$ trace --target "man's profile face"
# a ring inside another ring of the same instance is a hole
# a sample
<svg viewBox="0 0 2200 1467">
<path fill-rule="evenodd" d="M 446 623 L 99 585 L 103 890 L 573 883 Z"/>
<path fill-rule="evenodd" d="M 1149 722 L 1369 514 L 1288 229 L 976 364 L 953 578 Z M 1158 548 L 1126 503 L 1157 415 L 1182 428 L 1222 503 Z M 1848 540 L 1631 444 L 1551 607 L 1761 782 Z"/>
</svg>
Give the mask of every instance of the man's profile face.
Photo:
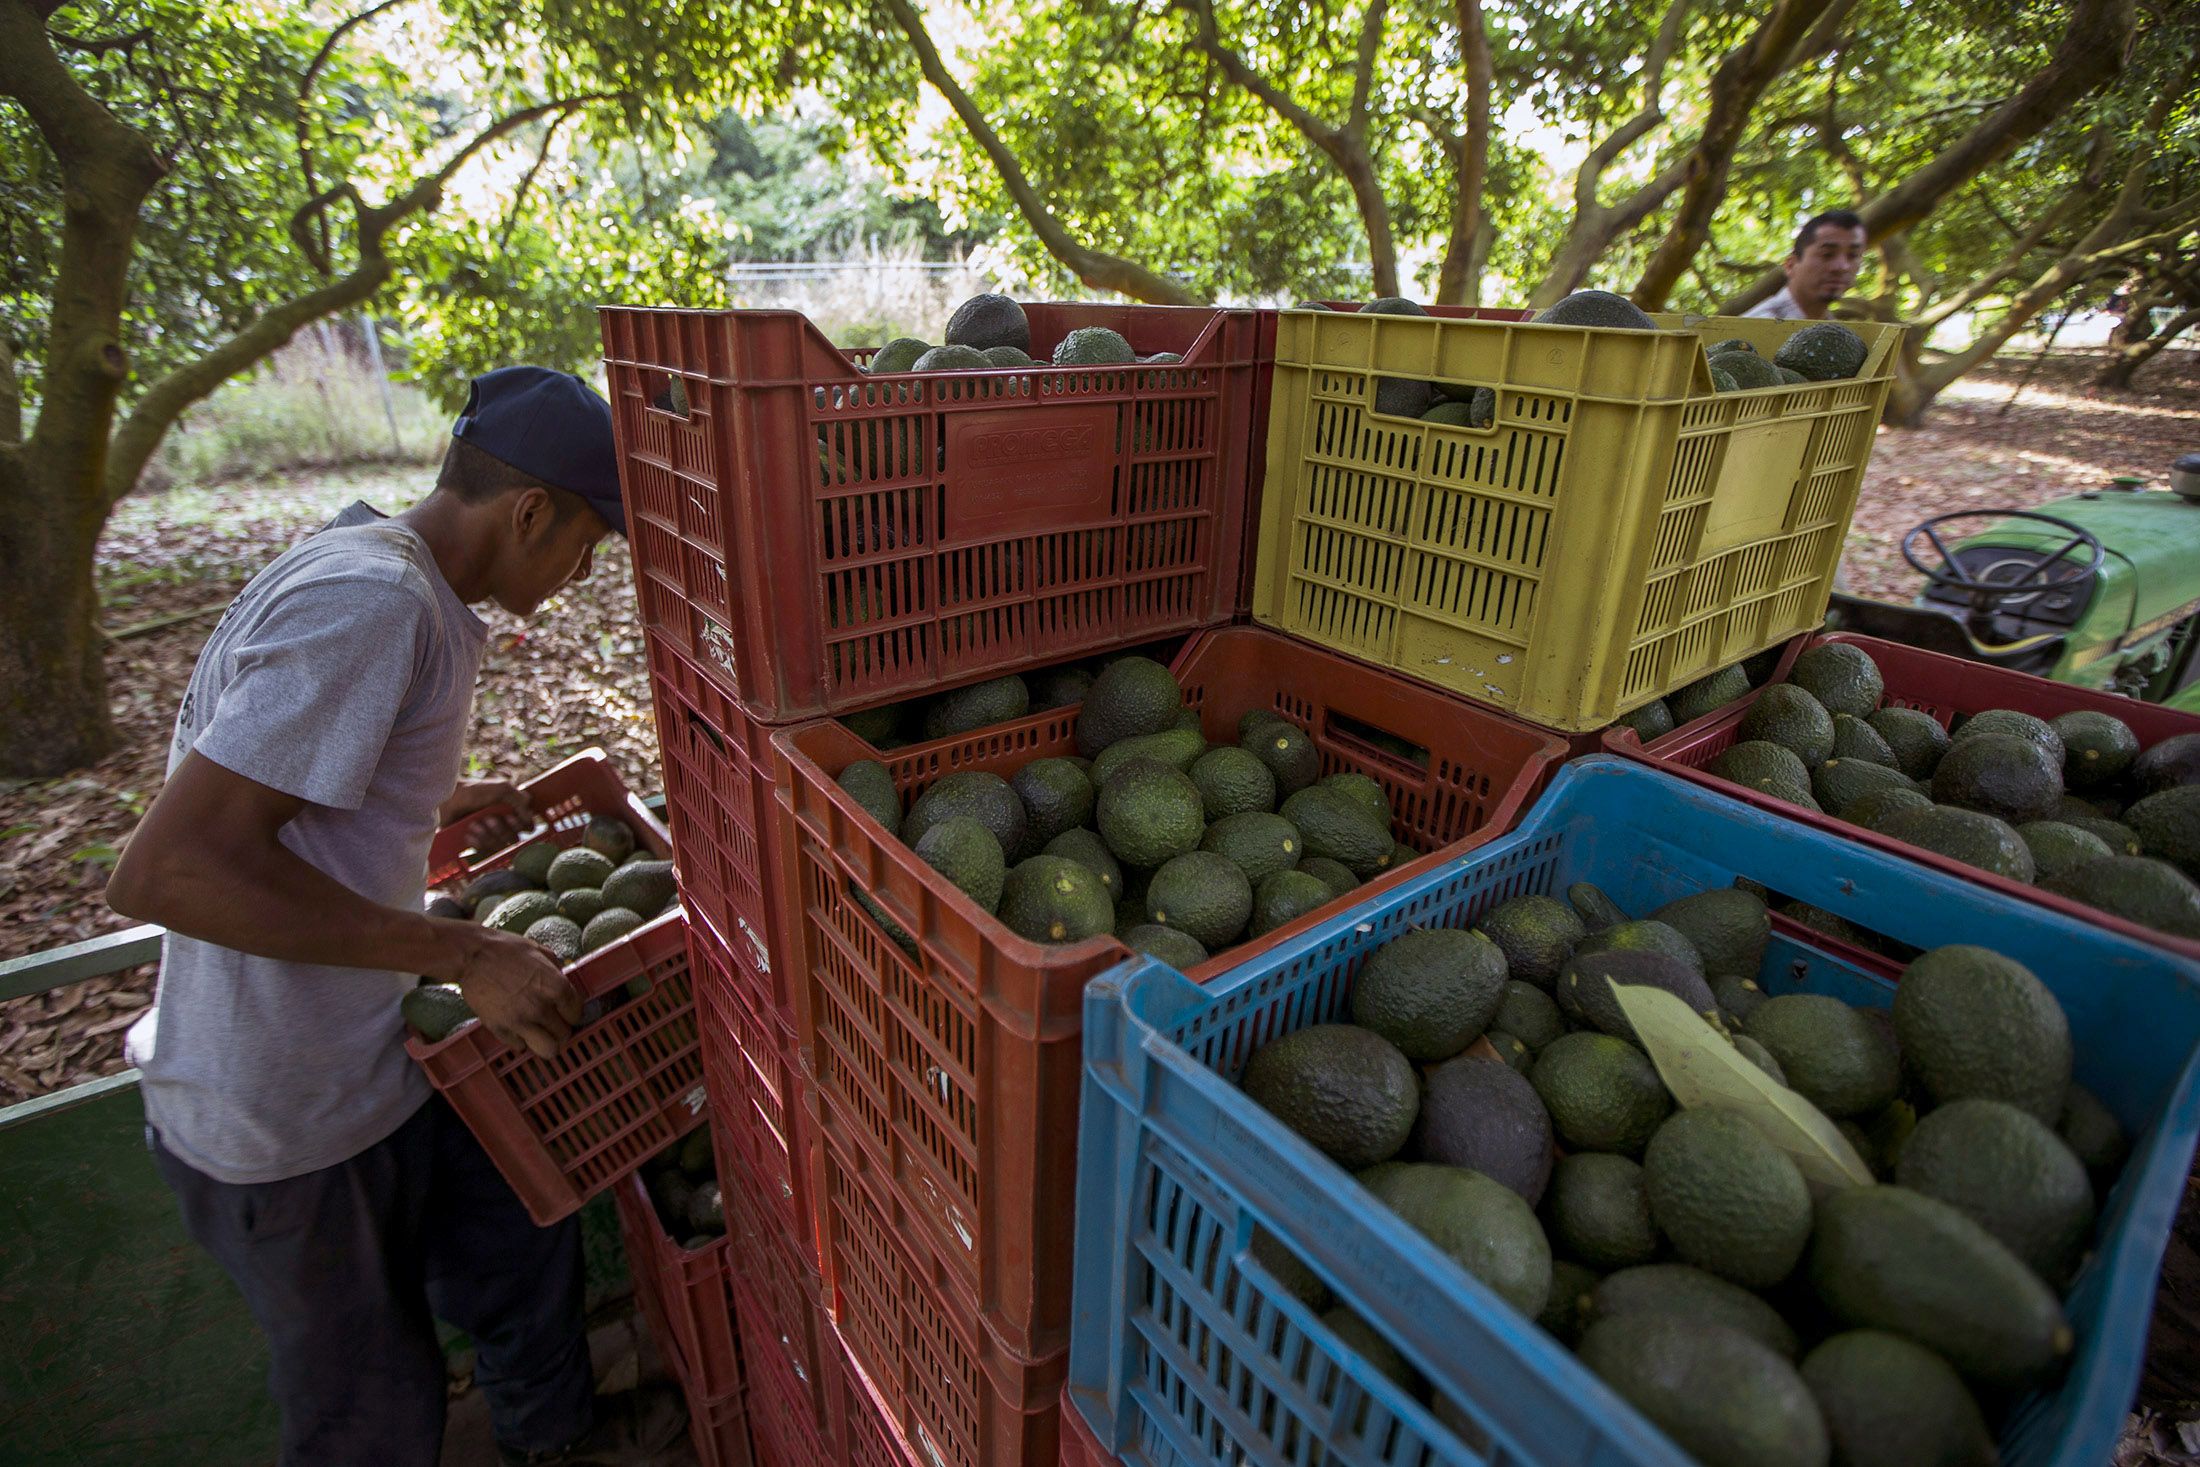
<svg viewBox="0 0 2200 1467">
<path fill-rule="evenodd" d="M 1811 239 L 1800 254 L 1789 257 L 1784 263 L 1790 294 L 1800 304 L 1825 306 L 1848 291 L 1856 281 L 1866 246 L 1866 233 L 1862 227 L 1845 228 L 1823 223 L 1813 230 Z"/>
</svg>

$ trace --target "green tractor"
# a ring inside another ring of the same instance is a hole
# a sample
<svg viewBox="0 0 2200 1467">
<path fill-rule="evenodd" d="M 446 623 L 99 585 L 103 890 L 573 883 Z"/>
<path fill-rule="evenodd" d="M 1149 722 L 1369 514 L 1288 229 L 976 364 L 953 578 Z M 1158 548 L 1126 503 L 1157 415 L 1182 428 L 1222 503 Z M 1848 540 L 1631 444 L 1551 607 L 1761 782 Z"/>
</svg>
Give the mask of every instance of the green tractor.
<svg viewBox="0 0 2200 1467">
<path fill-rule="evenodd" d="M 2170 491 L 2144 490 L 2136 479 L 2055 501 L 2038 511 L 1980 510 L 1939 515 L 1912 528 L 1901 541 L 1904 558 L 1928 582 L 1914 604 L 1892 604 L 1835 592 L 1827 617 L 1828 628 L 1848 631 L 2200 713 L 2200 454 L 2178 459 Z"/>
</svg>

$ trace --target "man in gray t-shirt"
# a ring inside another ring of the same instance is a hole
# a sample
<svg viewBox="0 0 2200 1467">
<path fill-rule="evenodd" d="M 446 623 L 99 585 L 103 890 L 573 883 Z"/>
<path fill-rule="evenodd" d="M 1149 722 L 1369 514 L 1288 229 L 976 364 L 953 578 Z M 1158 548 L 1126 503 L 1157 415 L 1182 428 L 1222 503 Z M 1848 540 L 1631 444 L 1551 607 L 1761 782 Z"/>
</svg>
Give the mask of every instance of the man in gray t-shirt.
<svg viewBox="0 0 2200 1467">
<path fill-rule="evenodd" d="M 440 1448 L 445 1380 L 431 1313 L 471 1333 L 500 1445 L 511 1462 L 605 1460 L 573 1452 L 594 1431 L 576 1220 L 540 1230 L 406 1055 L 398 1002 L 419 975 L 457 984 L 480 1019 L 507 1040 L 552 1055 L 580 1016 L 579 997 L 548 953 L 517 935 L 423 915 L 429 845 L 440 824 L 473 815 L 486 833 L 515 834 L 526 803 L 509 784 L 461 785 L 458 778 L 486 631 L 469 604 L 489 600 L 523 617 L 591 568 L 596 542 L 623 526 L 608 405 L 576 377 L 522 366 L 477 379 L 431 496 L 393 519 L 358 504 L 261 571 L 227 610 L 203 650 L 177 718 L 166 784 L 119 860 L 106 894 L 115 910 L 168 928 L 155 1007 L 131 1032 L 156 1164 L 178 1196 L 188 1228 L 234 1277 L 271 1344 L 271 1386 L 283 1413 L 282 1467 L 434 1467 Z"/>
</svg>

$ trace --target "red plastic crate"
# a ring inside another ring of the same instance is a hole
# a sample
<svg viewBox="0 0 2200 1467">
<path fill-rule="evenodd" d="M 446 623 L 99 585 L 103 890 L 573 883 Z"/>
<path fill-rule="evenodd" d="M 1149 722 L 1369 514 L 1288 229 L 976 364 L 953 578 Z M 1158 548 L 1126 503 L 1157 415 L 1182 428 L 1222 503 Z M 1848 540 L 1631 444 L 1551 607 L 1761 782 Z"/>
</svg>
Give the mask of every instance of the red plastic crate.
<svg viewBox="0 0 2200 1467">
<path fill-rule="evenodd" d="M 841 1446 L 841 1460 L 851 1467 L 928 1467 L 909 1446 L 892 1418 L 891 1411 L 851 1354 L 845 1341 L 835 1331 L 828 1339 L 833 1355 L 836 1439 Z"/>
<path fill-rule="evenodd" d="M 689 1433 L 699 1467 L 777 1467 L 779 1463 L 755 1453 L 747 1413 L 748 1398 L 743 1392 L 709 1400 L 692 1393 L 688 1395 Z"/>
<path fill-rule="evenodd" d="M 1104 1451 L 1090 1425 L 1076 1408 L 1073 1391 L 1065 1389 L 1061 1407 L 1060 1458 L 1061 1467 L 1122 1467 L 1118 1460 Z"/>
<path fill-rule="evenodd" d="M 960 737 L 881 754 L 832 721 L 778 734 L 790 889 L 798 905 L 786 918 L 791 968 L 798 968 L 799 1056 L 825 1133 L 870 1153 L 874 1183 L 891 1189 L 1010 1348 L 1037 1359 L 1067 1344 L 1071 1214 L 1083 983 L 1130 954 L 1113 936 L 1053 947 L 1018 938 L 890 836 L 833 779 L 854 759 L 881 758 L 907 798 L 950 770 L 972 768 L 1006 774 L 1036 757 L 1074 754 L 1074 706 Z M 1201 635 L 1178 656 L 1175 671 L 1211 739 L 1232 743 L 1239 718 L 1252 708 L 1273 709 L 1310 729 L 1325 771 L 1356 769 L 1381 781 L 1393 801 L 1398 837 L 1427 852 L 1479 841 L 1508 831 L 1566 751 L 1565 741 L 1423 685 L 1261 629 L 1238 626 Z M 1220 972 L 1320 919 L 1318 913 L 1210 961 L 1194 977 Z M 859 891 L 878 903 L 920 943 L 920 960 L 905 956 L 856 900 Z M 1391 733 L 1430 751 L 1425 769 L 1376 747 L 1370 734 Z M 1428 856 L 1355 890 L 1345 901 L 1362 900 L 1438 856 Z"/>
<path fill-rule="evenodd" d="M 2200 732 L 2199 715 L 1850 633 L 1835 633 L 1813 638 L 1811 643 L 1844 642 L 1863 648 L 1879 667 L 1885 686 L 1884 704 L 1920 709 L 1946 726 L 1956 717 L 2006 707 L 2046 719 L 2088 708 L 2123 720 L 2146 747 L 2177 734 Z M 1631 730 L 1613 729 L 1606 736 L 1606 748 L 1807 825 L 1911 859 L 2129 937 L 2191 957 L 2200 958 L 2200 940 L 2171 936 L 2022 882 L 2012 880 L 1713 776 L 1703 768 L 1735 743 L 1740 722 L 1755 699 L 1754 694 L 1715 715 L 1690 724 L 1644 746 Z"/>
<path fill-rule="evenodd" d="M 1265 453 L 1260 314 L 1250 310 L 1042 303 L 1026 307 L 1039 353 L 1081 326 L 1114 328 L 1140 353 L 1180 352 L 1180 365 L 869 376 L 797 312 L 604 307 L 600 312 L 642 620 L 687 653 L 757 718 L 772 723 L 858 708 L 1229 620 L 1240 610 L 1249 508 Z"/>
<path fill-rule="evenodd" d="M 699 1397 L 718 1397 L 743 1388 L 742 1361 L 734 1325 L 733 1302 L 724 1237 L 715 1238 L 703 1248 L 690 1251 L 666 1232 L 639 1172 L 623 1181 L 613 1192 L 636 1298 L 672 1374 Z"/>
<path fill-rule="evenodd" d="M 723 1176 L 736 1178 L 744 1199 L 769 1212 L 774 1232 L 815 1271 L 818 1263 L 815 1216 L 811 1207 L 805 1137 L 807 1125 L 791 1065 L 793 1031 L 755 1010 L 752 983 L 734 979 L 739 958 L 719 945 L 715 936 L 691 923 L 689 933 L 707 1083 L 713 1100 L 711 1121 Z"/>
<path fill-rule="evenodd" d="M 768 1467 L 835 1467 L 842 1460 L 831 1405 L 831 1388 L 819 1378 L 826 1368 L 820 1364 L 818 1342 L 829 1331 L 819 1300 L 810 1300 L 807 1318 L 795 1338 L 783 1339 L 769 1322 L 770 1308 L 737 1280 L 735 1293 L 747 1373 L 747 1411 L 757 1458 Z"/>
<path fill-rule="evenodd" d="M 793 1023 L 785 977 L 774 974 L 778 943 L 774 928 L 779 901 L 776 867 L 763 843 L 773 835 L 765 816 L 774 802 L 774 759 L 768 740 L 772 730 L 752 719 L 704 676 L 700 668 L 655 634 L 646 637 L 667 796 L 667 808 L 683 903 L 726 946 L 744 954 L 734 977 L 757 984 L 761 1002 L 770 1004 L 783 1023 Z"/>
<path fill-rule="evenodd" d="M 639 797 L 628 791 L 604 750 L 589 747 L 521 785 L 532 804 L 536 820 L 549 828 L 493 851 L 481 852 L 471 848 L 471 833 L 476 822 L 489 811 L 476 812 L 438 831 L 430 848 L 428 885 L 431 889 L 466 880 L 508 864 L 522 845 L 547 837 L 566 847 L 579 844 L 591 815 L 617 816 L 633 829 L 638 845 L 670 860 L 674 849 L 670 832 Z"/>
<path fill-rule="evenodd" d="M 882 1209 L 877 1190 L 862 1177 L 869 1164 L 859 1148 L 844 1152 L 829 1136 L 819 1150 L 830 1310 L 837 1335 L 857 1369 L 848 1385 L 845 1440 L 852 1461 L 924 1462 L 935 1467 L 1054 1467 L 1057 1457 L 1060 1400 L 1069 1362 L 1066 1348 L 1036 1360 L 1020 1356 L 980 1319 L 950 1269 L 904 1212 Z M 872 1410 L 854 1408 L 866 1396 Z"/>
</svg>

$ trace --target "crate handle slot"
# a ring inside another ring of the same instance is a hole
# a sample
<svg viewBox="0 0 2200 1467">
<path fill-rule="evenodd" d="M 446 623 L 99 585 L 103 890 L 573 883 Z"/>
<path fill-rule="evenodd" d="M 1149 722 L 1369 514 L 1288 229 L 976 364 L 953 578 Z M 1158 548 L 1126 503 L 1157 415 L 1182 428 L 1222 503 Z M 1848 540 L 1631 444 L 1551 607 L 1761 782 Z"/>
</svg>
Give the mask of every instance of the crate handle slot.
<svg viewBox="0 0 2200 1467">
<path fill-rule="evenodd" d="M 698 712 L 687 708 L 684 712 L 687 723 L 702 732 L 720 755 L 728 753 L 726 743 L 722 735 Z"/>
<path fill-rule="evenodd" d="M 643 372 L 644 388 L 649 410 L 687 421 L 691 416 L 691 405 L 684 380 L 676 374 L 664 372 Z M 661 378 L 663 384 L 660 389 L 657 380 Z"/>
<path fill-rule="evenodd" d="M 1334 738 L 1347 740 L 1364 747 L 1373 757 L 1410 770 L 1418 777 L 1427 774 L 1430 753 L 1426 746 L 1383 728 L 1333 710 L 1326 716 L 1324 732 Z M 1403 745 L 1408 752 L 1401 752 L 1390 745 Z"/>
</svg>

